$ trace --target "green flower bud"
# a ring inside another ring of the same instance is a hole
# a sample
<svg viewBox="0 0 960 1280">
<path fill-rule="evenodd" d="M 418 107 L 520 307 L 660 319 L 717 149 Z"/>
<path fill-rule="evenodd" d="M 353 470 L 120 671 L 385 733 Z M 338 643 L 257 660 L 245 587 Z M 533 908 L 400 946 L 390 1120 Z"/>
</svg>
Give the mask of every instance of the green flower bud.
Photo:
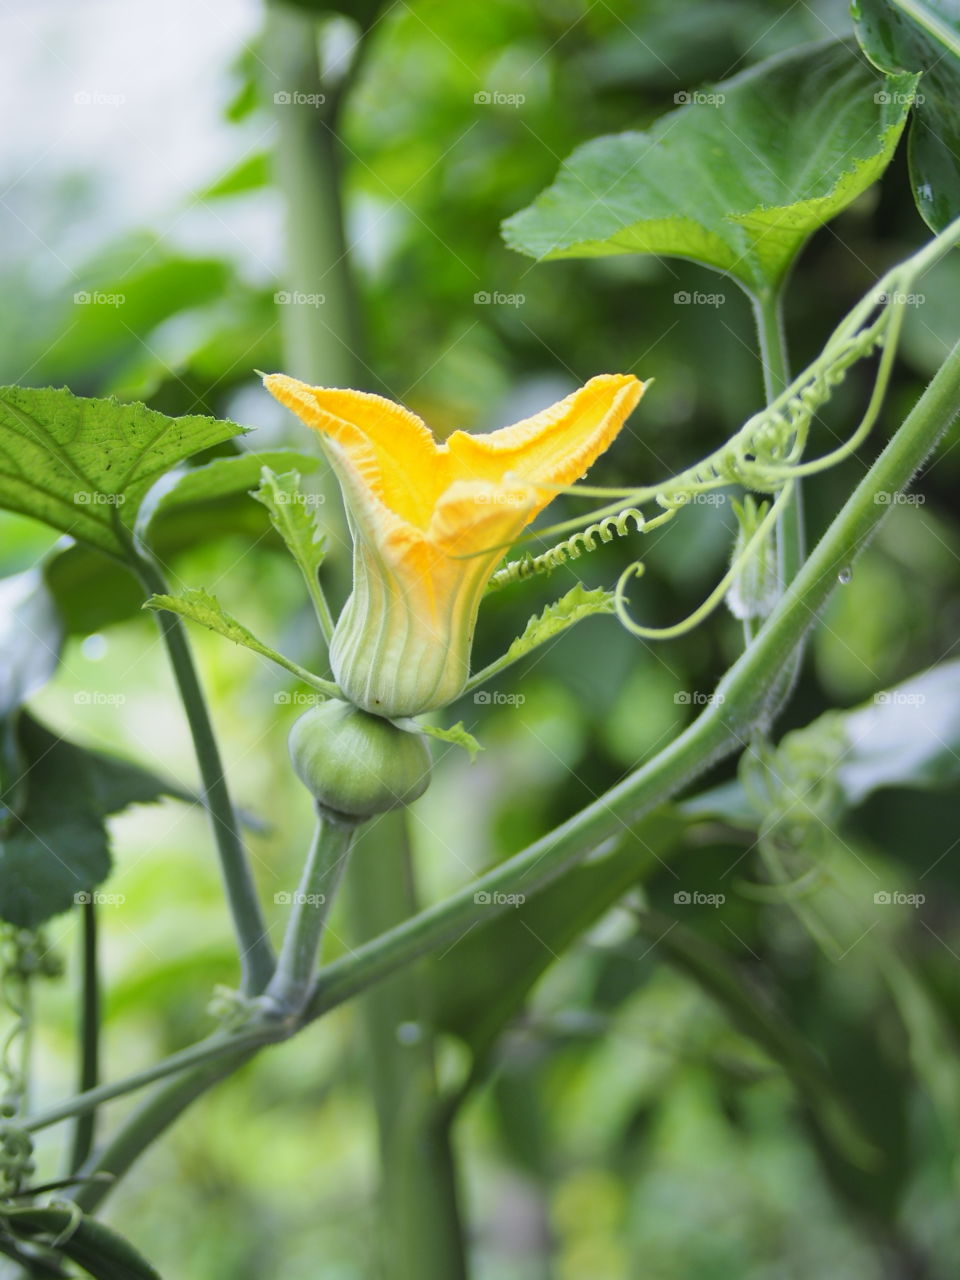
<svg viewBox="0 0 960 1280">
<path fill-rule="evenodd" d="M 411 803 L 423 793 L 429 783 L 431 760 L 426 738 L 422 734 L 403 730 L 388 720 L 364 711 L 348 702 L 331 699 L 309 710 L 293 725 L 288 743 L 295 771 L 320 805 L 338 816 L 359 820 Z"/>
</svg>

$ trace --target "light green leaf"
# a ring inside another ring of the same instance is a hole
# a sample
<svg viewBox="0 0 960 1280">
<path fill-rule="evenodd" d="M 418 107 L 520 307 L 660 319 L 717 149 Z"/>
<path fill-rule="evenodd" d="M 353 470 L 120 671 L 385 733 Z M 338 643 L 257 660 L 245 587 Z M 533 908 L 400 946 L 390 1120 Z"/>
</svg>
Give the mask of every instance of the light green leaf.
<svg viewBox="0 0 960 1280">
<path fill-rule="evenodd" d="M 539 259 L 646 253 L 687 257 L 729 274 L 755 295 L 777 288 L 808 236 L 847 206 L 880 175 L 890 159 L 906 119 L 916 76 L 878 74 L 844 42 L 825 42 L 772 58 L 704 93 L 657 121 L 647 133 L 631 132 L 598 138 L 577 149 L 562 167 L 555 183 L 527 208 L 506 221 L 503 234 L 509 246 Z"/>
<path fill-rule="evenodd" d="M 586 589 L 582 583 L 578 583 L 559 600 L 545 607 L 541 614 L 530 619 L 522 635 L 512 642 L 505 656 L 508 661 L 512 663 L 585 618 L 597 614 L 614 612 L 614 594 L 602 588 Z"/>
<path fill-rule="evenodd" d="M 866 56 L 883 71 L 922 72 L 909 139 L 909 159 L 911 186 L 920 213 L 931 228 L 939 232 L 960 215 L 960 3 L 956 0 L 859 0 L 857 33 Z"/>
<path fill-rule="evenodd" d="M 475 761 L 479 752 L 485 750 L 475 737 L 468 732 L 461 721 L 448 728 L 443 728 L 418 722 L 411 722 L 416 731 L 441 741 L 461 747 L 468 752 L 471 762 Z"/>
<path fill-rule="evenodd" d="M 602 588 L 588 589 L 578 582 L 564 597 L 545 607 L 542 613 L 531 618 L 521 636 L 515 639 L 503 656 L 473 676 L 466 686 L 466 691 L 474 689 L 502 670 L 585 618 L 597 614 L 614 613 L 614 595 Z"/>
<path fill-rule="evenodd" d="M 269 465 L 263 465 L 260 475 L 260 485 L 251 495 L 268 509 L 272 525 L 283 538 L 305 576 L 309 579 L 314 577 L 325 556 L 326 540 L 317 523 L 316 516 L 317 507 L 322 504 L 324 495 L 305 493 L 302 488 L 300 471 L 294 470 L 277 475 Z"/>
<path fill-rule="evenodd" d="M 191 588 L 177 596 L 162 594 L 153 595 L 144 603 L 143 608 L 158 611 L 168 611 L 193 621 L 254 652 L 269 659 L 328 696 L 336 696 L 340 693 L 335 685 L 315 675 L 261 641 L 241 623 L 221 607 L 215 596 L 200 588 Z"/>
<path fill-rule="evenodd" d="M 318 570 L 326 555 L 326 540 L 317 523 L 316 508 L 324 502 L 324 494 L 303 492 L 300 472 L 292 471 L 277 476 L 269 466 L 263 466 L 260 485 L 251 495 L 267 508 L 273 526 L 283 539 L 302 573 L 323 632 L 329 641 L 333 631 L 333 619 L 318 580 Z"/>
<path fill-rule="evenodd" d="M 198 415 L 173 419 L 139 404 L 123 404 L 115 400 L 79 398 L 65 389 L 0 388 L 0 506 L 23 513 L 112 554 L 122 554 L 125 546 L 117 526 L 132 526 L 142 498 L 158 477 L 188 456 L 222 442 L 245 430 L 232 423 Z"/>
<path fill-rule="evenodd" d="M 251 452 L 215 459 L 201 466 L 171 472 L 161 477 L 152 487 L 143 500 L 135 525 L 137 535 L 150 543 L 160 520 L 175 513 L 178 519 L 182 517 L 185 508 L 201 507 L 207 510 L 212 502 L 247 493 L 260 477 L 263 467 L 298 467 L 302 472 L 319 468 L 320 459 L 290 450 L 258 453 Z"/>
</svg>

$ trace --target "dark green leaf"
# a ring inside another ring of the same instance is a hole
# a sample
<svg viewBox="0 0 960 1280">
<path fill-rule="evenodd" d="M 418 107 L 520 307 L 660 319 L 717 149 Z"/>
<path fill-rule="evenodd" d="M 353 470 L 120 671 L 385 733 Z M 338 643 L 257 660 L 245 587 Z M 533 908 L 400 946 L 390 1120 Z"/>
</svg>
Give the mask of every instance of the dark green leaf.
<svg viewBox="0 0 960 1280">
<path fill-rule="evenodd" d="M 539 259 L 643 253 L 688 257 L 730 274 L 754 294 L 778 287 L 807 237 L 853 201 L 886 168 L 906 119 L 916 77 L 879 75 L 845 43 L 829 42 L 790 51 L 715 87 L 657 121 L 647 133 L 632 132 L 598 138 L 577 149 L 564 164 L 555 183 L 528 208 L 508 219 L 503 232 L 509 246 Z"/>
<path fill-rule="evenodd" d="M 928 225 L 938 233 L 960 214 L 960 2 L 953 0 L 859 0 L 857 30 L 865 54 L 883 71 L 923 72 L 908 144 L 911 182 L 917 206 Z"/>
<path fill-rule="evenodd" d="M 0 918 L 21 927 L 33 928 L 74 905 L 77 893 L 91 892 L 108 876 L 111 865 L 105 817 L 135 803 L 148 803 L 168 795 L 190 800 L 191 796 L 137 766 L 84 748 L 58 737 L 25 712 L 18 717 L 17 742 L 22 756 L 24 801 L 0 833 Z"/>
</svg>

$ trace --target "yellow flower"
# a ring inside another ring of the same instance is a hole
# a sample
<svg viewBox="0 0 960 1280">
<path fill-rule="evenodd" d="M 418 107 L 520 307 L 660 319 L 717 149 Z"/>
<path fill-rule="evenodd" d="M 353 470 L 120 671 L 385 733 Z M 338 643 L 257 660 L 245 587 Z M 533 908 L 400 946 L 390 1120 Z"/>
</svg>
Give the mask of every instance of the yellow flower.
<svg viewBox="0 0 960 1280">
<path fill-rule="evenodd" d="M 558 403 L 517 424 L 480 436 L 457 431 L 439 446 L 424 423 L 405 408 L 379 396 L 358 391 L 312 387 L 285 375 L 273 374 L 264 379 L 268 391 L 323 437 L 323 445 L 341 485 L 354 544 L 354 588 L 336 625 L 329 655 L 334 675 L 346 698 L 368 711 L 391 718 L 413 715 L 453 702 L 467 682 L 474 629 L 482 593 L 509 544 L 555 496 L 553 487 L 574 483 L 614 439 L 645 389 L 633 375 L 600 375 Z"/>
</svg>

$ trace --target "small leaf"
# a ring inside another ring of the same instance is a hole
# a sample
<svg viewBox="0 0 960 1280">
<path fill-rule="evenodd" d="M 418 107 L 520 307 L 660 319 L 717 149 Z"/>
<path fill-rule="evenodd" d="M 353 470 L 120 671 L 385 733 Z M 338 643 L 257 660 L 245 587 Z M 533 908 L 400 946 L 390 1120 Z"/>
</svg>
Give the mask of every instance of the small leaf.
<svg viewBox="0 0 960 1280">
<path fill-rule="evenodd" d="M 143 605 L 144 609 L 171 612 L 195 622 L 240 645 L 276 663 L 326 695 L 335 696 L 340 692 L 336 686 L 315 675 L 262 642 L 239 621 L 222 609 L 216 597 L 202 588 L 191 588 L 178 595 L 154 594 Z"/>
<path fill-rule="evenodd" d="M 252 496 L 267 508 L 273 526 L 284 540 L 306 579 L 313 581 L 325 556 L 326 540 L 317 523 L 316 516 L 317 499 L 322 500 L 323 495 L 303 493 L 300 473 L 296 470 L 277 475 L 268 464 L 262 467 L 259 487 L 252 491 Z"/>
<path fill-rule="evenodd" d="M 222 442 L 245 430 L 232 423 L 198 415 L 173 419 L 139 404 L 123 404 L 114 400 L 80 398 L 65 389 L 0 388 L 0 505 L 34 518 L 116 556 L 125 553 L 121 525 L 133 525 L 140 502 L 157 478 L 188 456 Z"/>
<path fill-rule="evenodd" d="M 217 458 L 204 465 L 171 472 L 161 477 L 152 487 L 143 500 L 135 526 L 136 535 L 152 545 L 153 534 L 162 520 L 175 514 L 180 519 L 185 507 L 207 509 L 217 500 L 247 493 L 260 476 L 263 467 L 296 467 L 305 472 L 319 467 L 321 460 L 293 451 L 260 452 L 241 453 L 230 457 Z"/>
<path fill-rule="evenodd" d="M 583 619 L 596 614 L 613 614 L 615 595 L 602 588 L 587 590 L 582 583 L 578 583 L 559 600 L 545 607 L 541 614 L 530 619 L 522 635 L 513 641 L 504 657 L 511 664 Z"/>
<path fill-rule="evenodd" d="M 845 43 L 825 42 L 772 58 L 703 94 L 657 121 L 647 133 L 631 132 L 598 138 L 577 149 L 563 165 L 554 185 L 505 223 L 504 236 L 509 246 L 539 259 L 650 252 L 691 258 L 732 276 L 754 294 L 777 288 L 806 239 L 860 195 L 886 168 L 906 119 L 916 76 L 880 76 Z"/>
<path fill-rule="evenodd" d="M 441 741 L 461 747 L 467 751 L 470 757 L 471 763 L 475 761 L 479 752 L 485 750 L 475 737 L 468 732 L 461 721 L 448 728 L 442 728 L 428 724 L 417 722 L 413 722 L 416 731 Z"/>
<path fill-rule="evenodd" d="M 960 5 L 954 0 L 858 0 L 856 31 L 864 51 L 873 64 L 885 71 L 923 72 L 909 138 L 909 160 L 911 184 L 917 206 L 926 223 L 935 231 L 941 231 L 960 214 Z"/>
</svg>

